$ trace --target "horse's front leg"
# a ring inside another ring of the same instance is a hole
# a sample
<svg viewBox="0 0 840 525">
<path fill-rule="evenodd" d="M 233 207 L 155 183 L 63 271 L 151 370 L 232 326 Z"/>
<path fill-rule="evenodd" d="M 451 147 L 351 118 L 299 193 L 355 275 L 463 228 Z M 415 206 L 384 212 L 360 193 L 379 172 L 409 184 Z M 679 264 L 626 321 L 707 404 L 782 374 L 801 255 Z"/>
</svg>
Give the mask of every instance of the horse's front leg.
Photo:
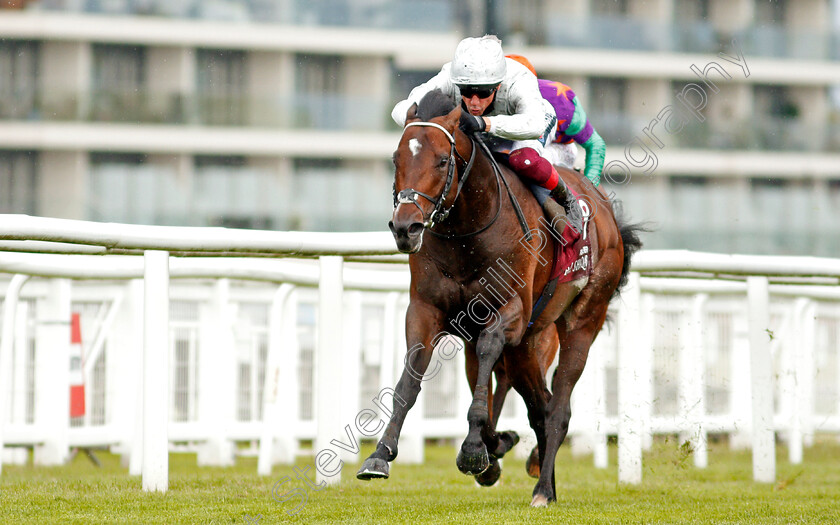
<svg viewBox="0 0 840 525">
<path fill-rule="evenodd" d="M 495 449 L 497 444 L 498 438 L 490 420 L 488 403 L 490 378 L 495 365 L 501 355 L 505 345 L 518 343 L 524 330 L 521 303 L 517 297 L 511 300 L 499 310 L 499 315 L 490 326 L 483 329 L 480 333 L 476 343 L 476 353 L 478 368 L 472 402 L 467 414 L 469 426 L 468 434 L 457 457 L 456 463 L 460 471 L 469 475 L 479 475 L 490 466 L 491 457 L 488 453 L 486 441 L 490 441 L 489 445 Z"/>
<path fill-rule="evenodd" d="M 408 412 L 413 406 L 421 389 L 421 382 L 431 360 L 434 338 L 444 331 L 444 316 L 439 310 L 425 303 L 413 300 L 409 304 L 406 320 L 406 336 L 408 352 L 406 356 L 405 367 L 396 387 L 391 418 L 374 452 L 365 460 L 357 474 L 357 478 L 364 480 L 389 477 L 389 463 L 397 457 L 399 435 Z"/>
</svg>

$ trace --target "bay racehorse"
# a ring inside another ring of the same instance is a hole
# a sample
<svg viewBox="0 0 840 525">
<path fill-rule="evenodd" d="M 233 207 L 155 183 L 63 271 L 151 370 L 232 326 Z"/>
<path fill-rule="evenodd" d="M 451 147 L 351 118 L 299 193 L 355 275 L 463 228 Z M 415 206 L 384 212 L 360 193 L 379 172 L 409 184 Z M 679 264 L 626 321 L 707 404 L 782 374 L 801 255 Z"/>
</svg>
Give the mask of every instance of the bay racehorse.
<svg viewBox="0 0 840 525">
<path fill-rule="evenodd" d="M 510 384 L 523 398 L 538 442 L 530 468 L 540 473 L 530 504 L 542 507 L 555 500 L 554 458 L 566 435 L 570 418 L 570 394 L 583 370 L 591 343 L 604 323 L 610 299 L 626 279 L 631 255 L 639 248 L 638 226 L 618 224 L 609 198 L 574 171 L 559 169 L 560 176 L 590 208 L 583 235 L 591 242 L 591 256 L 583 258 L 589 270 L 581 277 L 558 285 L 548 297 L 542 293 L 551 279 L 556 243 L 563 241 L 543 218 L 543 211 L 525 184 L 507 167 L 498 167 L 476 140 L 459 130 L 460 107 L 440 92 L 435 90 L 408 111 L 406 125 L 393 159 L 395 166 L 395 210 L 389 224 L 400 252 L 410 253 L 410 299 L 406 320 L 407 353 L 404 370 L 396 387 L 391 418 L 374 452 L 365 460 L 356 476 L 360 479 L 388 478 L 390 462 L 398 455 L 398 438 L 406 416 L 415 402 L 435 346 L 444 336 L 453 335 L 464 339 L 467 375 L 474 396 L 467 415 L 469 430 L 456 459 L 459 470 L 475 477 L 481 485 L 493 485 L 502 473 L 497 461 L 519 441 L 515 432 L 496 432 L 491 376 L 496 367 L 502 397 Z M 559 363 L 549 392 L 545 379 L 546 369 L 560 346 Z"/>
</svg>

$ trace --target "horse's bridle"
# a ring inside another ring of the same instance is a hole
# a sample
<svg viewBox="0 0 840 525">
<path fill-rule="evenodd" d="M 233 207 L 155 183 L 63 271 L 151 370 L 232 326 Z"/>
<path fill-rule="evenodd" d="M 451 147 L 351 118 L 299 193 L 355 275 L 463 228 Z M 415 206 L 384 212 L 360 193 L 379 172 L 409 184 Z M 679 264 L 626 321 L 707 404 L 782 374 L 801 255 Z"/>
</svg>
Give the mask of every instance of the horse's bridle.
<svg viewBox="0 0 840 525">
<path fill-rule="evenodd" d="M 446 180 L 440 195 L 436 198 L 412 188 L 402 189 L 395 197 L 395 207 L 401 204 L 413 204 L 417 206 L 423 216 L 423 209 L 417 201 L 418 196 L 426 199 L 435 206 L 429 217 L 423 223 L 425 228 L 431 228 L 436 224 L 446 219 L 451 211 L 472 168 L 475 158 L 477 147 L 473 147 L 468 162 L 457 152 L 455 139 L 449 131 L 439 124 L 430 122 L 412 122 L 405 125 L 404 130 L 414 126 L 431 127 L 441 130 L 446 136 L 450 143 L 450 149 L 449 162 Z M 456 167 L 455 155 L 467 164 L 458 184 L 455 197 L 449 207 L 443 209 L 444 201 L 451 188 Z"/>
</svg>

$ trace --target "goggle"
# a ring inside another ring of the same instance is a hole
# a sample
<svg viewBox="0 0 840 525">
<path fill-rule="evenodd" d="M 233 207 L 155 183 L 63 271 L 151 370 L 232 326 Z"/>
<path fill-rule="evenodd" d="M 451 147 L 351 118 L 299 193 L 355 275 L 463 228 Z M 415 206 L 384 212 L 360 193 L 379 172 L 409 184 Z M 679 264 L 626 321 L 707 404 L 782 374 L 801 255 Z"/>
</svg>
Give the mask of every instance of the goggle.
<svg viewBox="0 0 840 525">
<path fill-rule="evenodd" d="M 462 97 L 471 98 L 477 95 L 479 99 L 485 99 L 491 96 L 495 91 L 499 84 L 495 84 L 493 85 L 458 85 Z"/>
</svg>

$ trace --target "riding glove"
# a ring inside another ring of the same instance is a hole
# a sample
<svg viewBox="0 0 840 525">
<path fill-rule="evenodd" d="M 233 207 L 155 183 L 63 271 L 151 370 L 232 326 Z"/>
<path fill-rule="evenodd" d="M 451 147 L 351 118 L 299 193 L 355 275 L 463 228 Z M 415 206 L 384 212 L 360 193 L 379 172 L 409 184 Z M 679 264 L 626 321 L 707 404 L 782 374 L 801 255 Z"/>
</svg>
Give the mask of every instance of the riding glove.
<svg viewBox="0 0 840 525">
<path fill-rule="evenodd" d="M 483 117 L 474 115 L 464 111 L 462 111 L 459 124 L 462 131 L 468 134 L 475 132 L 484 132 L 486 127 Z"/>
</svg>

